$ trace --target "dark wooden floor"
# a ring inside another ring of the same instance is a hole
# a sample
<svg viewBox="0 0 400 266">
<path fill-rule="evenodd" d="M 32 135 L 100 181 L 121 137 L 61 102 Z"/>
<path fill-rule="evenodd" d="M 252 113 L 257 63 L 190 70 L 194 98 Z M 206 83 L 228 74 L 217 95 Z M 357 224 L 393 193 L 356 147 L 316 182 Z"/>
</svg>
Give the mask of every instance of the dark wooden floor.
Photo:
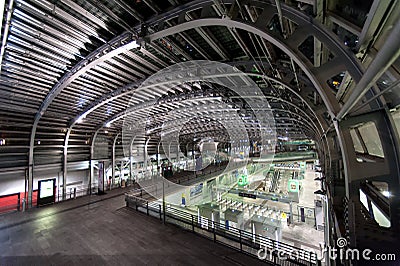
<svg viewBox="0 0 400 266">
<path fill-rule="evenodd" d="M 91 196 L 37 209 L 32 209 L 24 213 L 13 213 L 0 216 L 0 265 L 146 265 L 259 265 L 261 261 L 238 252 L 170 225 L 164 225 L 156 219 L 124 208 L 124 198 L 121 194 L 122 190 L 117 190 L 102 196 Z"/>
</svg>

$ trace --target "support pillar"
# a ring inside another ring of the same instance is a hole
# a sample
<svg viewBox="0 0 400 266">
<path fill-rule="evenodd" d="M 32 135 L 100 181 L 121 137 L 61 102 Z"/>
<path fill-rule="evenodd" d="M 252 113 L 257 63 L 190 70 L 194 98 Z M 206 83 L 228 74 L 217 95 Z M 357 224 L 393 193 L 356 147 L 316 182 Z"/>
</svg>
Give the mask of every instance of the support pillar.
<svg viewBox="0 0 400 266">
<path fill-rule="evenodd" d="M 176 161 L 178 164 L 179 166 L 180 158 L 180 152 L 179 143 L 177 140 L 177 148 Z"/>
<path fill-rule="evenodd" d="M 381 48 L 374 59 L 366 70 L 360 81 L 357 84 L 343 106 L 340 111 L 336 116 L 338 120 L 342 120 L 347 114 L 364 96 L 368 91 L 376 82 L 389 67 L 396 61 L 400 54 L 400 44 L 398 40 L 398 36 L 400 36 L 400 20 L 397 20 L 390 34 Z"/>
<path fill-rule="evenodd" d="M 65 137 L 63 155 L 63 187 L 62 200 L 66 200 L 66 192 L 67 174 L 67 162 L 68 144 L 70 135 L 72 128 L 70 127 L 67 132 Z"/>
<path fill-rule="evenodd" d="M 144 172 L 146 176 L 148 165 L 147 160 L 148 162 L 148 144 L 151 138 L 149 137 L 146 141 L 144 147 Z"/>
<path fill-rule="evenodd" d="M 28 178 L 27 187 L 28 195 L 27 204 L 27 208 L 31 208 L 32 207 L 32 203 L 33 187 L 33 181 L 34 169 L 34 165 L 33 163 L 29 165 L 28 172 Z"/>
<path fill-rule="evenodd" d="M 160 148 L 161 142 L 159 142 L 157 146 L 157 158 L 156 156 L 157 164 L 157 174 L 160 175 L 160 167 L 159 169 L 160 165 Z"/>
<path fill-rule="evenodd" d="M 115 137 L 113 142 L 112 151 L 112 176 L 111 185 L 110 189 L 114 187 L 115 179 L 115 167 L 116 169 L 115 155 L 116 143 L 118 138 L 120 134 L 119 132 Z M 121 168 L 120 175 L 121 176 L 122 169 Z"/>
<path fill-rule="evenodd" d="M 89 188 L 89 193 L 91 196 L 92 192 L 92 186 L 91 186 L 94 179 L 94 149 L 95 141 L 99 131 L 100 131 L 100 128 L 94 133 L 91 144 L 90 161 L 90 172 L 88 188 Z"/>
<path fill-rule="evenodd" d="M 130 143 L 129 152 L 129 177 L 128 177 L 130 182 L 132 182 L 133 178 L 133 172 L 132 174 L 133 168 L 133 158 L 132 158 L 133 156 L 132 151 L 133 147 L 133 143 L 136 137 L 137 136 L 134 136 L 131 141 Z M 122 171 L 122 169 L 119 170 Z"/>
<path fill-rule="evenodd" d="M 91 195 L 92 193 L 92 188 L 91 186 L 94 174 L 94 161 L 92 157 L 91 156 L 89 163 L 89 170 L 88 187 L 88 194 Z"/>
</svg>

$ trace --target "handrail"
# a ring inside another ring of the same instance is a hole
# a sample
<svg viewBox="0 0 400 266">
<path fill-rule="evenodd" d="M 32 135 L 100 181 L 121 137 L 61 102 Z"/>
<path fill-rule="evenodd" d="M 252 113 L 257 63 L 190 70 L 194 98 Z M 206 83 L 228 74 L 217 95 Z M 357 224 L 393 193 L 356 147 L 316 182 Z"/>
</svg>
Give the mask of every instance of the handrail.
<svg viewBox="0 0 400 266">
<path fill-rule="evenodd" d="M 177 209 L 173 207 L 168 207 L 165 211 L 165 222 L 177 225 L 188 230 L 214 240 L 214 242 L 218 242 L 238 250 L 243 253 L 262 259 L 269 263 L 291 265 L 321 265 L 315 252 L 308 251 L 303 249 L 256 234 L 251 233 L 231 226 L 227 229 L 224 224 L 214 221 L 204 220 L 196 215 Z M 157 217 L 162 221 L 162 208 L 161 204 L 149 201 L 140 197 L 134 196 L 127 193 L 125 195 L 126 206 L 141 212 L 147 213 L 147 215 Z M 260 250 L 267 255 L 260 258 Z M 296 257 L 292 256 L 296 253 Z"/>
</svg>

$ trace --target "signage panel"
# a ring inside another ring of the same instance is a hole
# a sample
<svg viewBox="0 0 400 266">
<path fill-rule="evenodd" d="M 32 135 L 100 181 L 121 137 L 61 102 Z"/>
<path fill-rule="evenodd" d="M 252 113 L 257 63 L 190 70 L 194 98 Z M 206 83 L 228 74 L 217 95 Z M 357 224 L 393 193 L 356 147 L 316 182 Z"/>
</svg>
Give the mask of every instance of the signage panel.
<svg viewBox="0 0 400 266">
<path fill-rule="evenodd" d="M 289 181 L 288 179 L 288 191 L 291 192 L 298 192 L 299 190 L 299 180 L 290 179 Z"/>
<path fill-rule="evenodd" d="M 38 206 L 54 203 L 55 201 L 55 197 L 56 189 L 55 185 L 56 180 L 55 178 L 53 179 L 42 180 L 38 181 L 38 197 L 37 202 Z"/>
<path fill-rule="evenodd" d="M 256 199 L 256 195 L 249 193 L 239 192 L 239 196 L 244 197 L 246 197 Z"/>
</svg>

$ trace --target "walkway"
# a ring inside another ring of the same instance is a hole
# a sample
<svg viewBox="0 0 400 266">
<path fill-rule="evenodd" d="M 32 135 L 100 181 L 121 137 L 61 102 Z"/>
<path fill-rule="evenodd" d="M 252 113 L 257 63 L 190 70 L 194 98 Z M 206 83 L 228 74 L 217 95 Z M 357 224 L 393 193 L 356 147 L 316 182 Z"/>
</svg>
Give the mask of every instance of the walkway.
<svg viewBox="0 0 400 266">
<path fill-rule="evenodd" d="M 69 201 L 46 207 L 31 209 L 24 213 L 18 212 L 0 216 L 0 265 L 145 265 L 262 265 L 261 261 L 238 252 L 178 228 L 171 225 L 164 225 L 159 221 L 143 214 L 126 209 L 123 194 L 126 189 L 118 189 L 101 196 L 93 195 Z"/>
</svg>

